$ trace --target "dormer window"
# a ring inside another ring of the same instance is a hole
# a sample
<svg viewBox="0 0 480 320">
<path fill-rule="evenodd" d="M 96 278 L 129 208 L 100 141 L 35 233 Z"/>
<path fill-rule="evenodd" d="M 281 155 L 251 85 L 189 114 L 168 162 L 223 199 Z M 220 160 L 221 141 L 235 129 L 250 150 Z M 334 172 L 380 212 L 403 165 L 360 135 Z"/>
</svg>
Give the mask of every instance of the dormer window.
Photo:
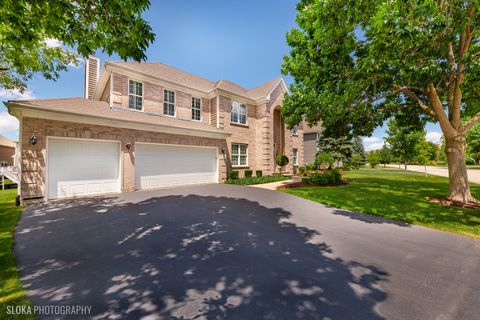
<svg viewBox="0 0 480 320">
<path fill-rule="evenodd" d="M 143 108 L 143 83 L 141 82 L 136 81 L 132 80 L 129 80 L 129 105 L 128 105 L 130 109 L 138 110 L 142 110 Z"/>
<path fill-rule="evenodd" d="M 231 123 L 246 125 L 247 121 L 246 105 L 242 104 L 238 103 L 240 102 L 233 101 L 232 103 L 231 118 Z"/>
</svg>

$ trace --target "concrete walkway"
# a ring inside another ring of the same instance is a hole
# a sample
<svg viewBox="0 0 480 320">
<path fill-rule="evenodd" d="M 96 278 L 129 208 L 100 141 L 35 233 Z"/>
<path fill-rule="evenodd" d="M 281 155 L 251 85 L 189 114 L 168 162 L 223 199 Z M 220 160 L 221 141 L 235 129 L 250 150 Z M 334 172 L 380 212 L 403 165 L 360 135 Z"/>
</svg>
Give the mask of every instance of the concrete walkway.
<svg viewBox="0 0 480 320">
<path fill-rule="evenodd" d="M 427 173 L 433 175 L 448 177 L 448 167 L 427 166 Z M 469 181 L 473 183 L 480 184 L 480 168 L 470 168 L 467 169 Z M 407 168 L 408 171 L 411 171 L 423 173 L 425 172 L 425 167 L 416 165 L 408 165 Z M 399 168 L 399 165 L 387 165 L 388 167 Z M 402 170 L 404 167 L 402 164 L 400 167 Z"/>
<path fill-rule="evenodd" d="M 280 181 L 269 183 L 253 185 L 249 185 L 249 187 L 259 188 L 271 190 L 276 190 L 278 187 L 289 184 L 294 182 L 293 178 L 288 180 Z"/>
</svg>

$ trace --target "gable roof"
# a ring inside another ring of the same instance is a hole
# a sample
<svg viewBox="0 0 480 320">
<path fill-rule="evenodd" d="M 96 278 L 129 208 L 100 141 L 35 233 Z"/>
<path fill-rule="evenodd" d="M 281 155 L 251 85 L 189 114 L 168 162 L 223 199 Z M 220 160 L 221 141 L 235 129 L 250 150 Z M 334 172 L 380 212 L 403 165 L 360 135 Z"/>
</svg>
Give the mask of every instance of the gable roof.
<svg viewBox="0 0 480 320">
<path fill-rule="evenodd" d="M 16 147 L 16 143 L 13 141 L 9 139 L 2 135 L 0 135 L 0 146 L 15 148 Z"/>
<path fill-rule="evenodd" d="M 196 75 L 184 71 L 158 62 L 109 62 L 108 60 L 105 64 L 127 69 L 131 71 L 142 73 L 154 77 L 187 87 L 209 93 L 217 89 L 223 90 L 249 99 L 256 100 L 267 97 L 272 90 L 284 80 L 280 77 L 279 77 L 253 88 L 249 90 L 230 81 L 224 79 L 214 82 Z"/>
<path fill-rule="evenodd" d="M 178 69 L 159 62 L 107 62 L 105 63 L 127 68 L 134 71 L 138 71 L 156 77 L 164 79 L 168 81 L 207 92 L 212 90 L 216 83 L 206 79 Z"/>
</svg>

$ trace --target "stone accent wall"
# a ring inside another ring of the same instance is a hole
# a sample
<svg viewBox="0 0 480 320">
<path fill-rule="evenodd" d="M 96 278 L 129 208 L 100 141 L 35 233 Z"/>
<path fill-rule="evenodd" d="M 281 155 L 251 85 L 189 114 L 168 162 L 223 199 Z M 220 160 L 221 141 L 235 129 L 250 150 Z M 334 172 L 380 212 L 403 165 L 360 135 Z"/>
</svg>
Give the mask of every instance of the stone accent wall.
<svg viewBox="0 0 480 320">
<path fill-rule="evenodd" d="M 22 153 L 21 168 L 22 172 L 21 185 L 21 199 L 45 197 L 46 159 L 46 146 L 47 136 L 92 139 L 112 140 L 121 142 L 122 172 L 122 191 L 132 191 L 135 187 L 135 142 L 141 142 L 201 146 L 212 146 L 227 150 L 226 140 L 220 139 L 215 139 L 191 136 L 177 135 L 101 126 L 28 118 L 23 118 L 22 129 Z M 225 180 L 227 168 L 225 156 L 220 156 L 219 175 L 220 181 Z M 31 144 L 29 139 L 34 133 L 39 140 L 35 145 Z M 124 147 L 128 143 L 132 144 L 131 150 Z"/>
</svg>

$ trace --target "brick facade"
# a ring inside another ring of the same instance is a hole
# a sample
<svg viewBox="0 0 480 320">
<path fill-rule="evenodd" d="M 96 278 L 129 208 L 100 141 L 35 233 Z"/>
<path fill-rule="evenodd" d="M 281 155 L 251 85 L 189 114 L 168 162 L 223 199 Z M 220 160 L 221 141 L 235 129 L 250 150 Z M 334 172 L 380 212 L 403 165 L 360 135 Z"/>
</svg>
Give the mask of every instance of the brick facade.
<svg viewBox="0 0 480 320">
<path fill-rule="evenodd" d="M 120 141 L 121 147 L 122 168 L 121 185 L 122 191 L 130 191 L 135 189 L 135 142 L 145 142 L 152 143 L 216 147 L 220 150 L 226 150 L 226 140 L 190 136 L 159 133 L 84 124 L 28 118 L 23 118 L 22 132 L 21 179 L 21 199 L 44 197 L 46 192 L 45 188 L 46 168 L 46 158 L 47 137 L 63 137 Z M 226 162 L 226 156 L 219 154 L 219 182 L 225 180 L 227 171 Z M 39 139 L 35 145 L 30 144 L 30 138 L 33 134 Z M 133 144 L 130 149 L 125 148 L 127 143 Z"/>
</svg>

